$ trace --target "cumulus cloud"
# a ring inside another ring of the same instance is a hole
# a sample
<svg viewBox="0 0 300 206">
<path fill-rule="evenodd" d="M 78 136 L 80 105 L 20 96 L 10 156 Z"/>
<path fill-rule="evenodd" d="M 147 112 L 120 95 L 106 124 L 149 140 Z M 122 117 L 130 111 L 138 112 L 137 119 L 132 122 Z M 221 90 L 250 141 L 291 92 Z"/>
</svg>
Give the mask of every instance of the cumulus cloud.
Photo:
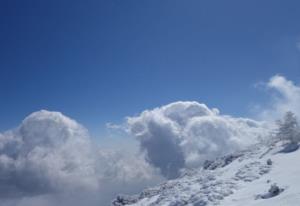
<svg viewBox="0 0 300 206">
<path fill-rule="evenodd" d="M 270 120 L 281 118 L 286 111 L 291 111 L 295 113 L 299 118 L 300 116 L 300 108 L 299 104 L 300 100 L 300 86 L 280 75 L 276 75 L 272 77 L 271 77 L 269 81 L 265 84 L 267 88 L 269 91 L 273 91 L 271 101 L 269 105 L 268 104 L 266 108 L 263 108 L 260 112 L 260 118 Z"/>
<path fill-rule="evenodd" d="M 109 201 L 117 194 L 121 192 L 126 193 L 135 192 L 150 184 L 154 184 L 161 180 L 156 171 L 146 162 L 142 156 L 136 156 L 132 154 L 122 152 L 100 150 L 91 140 L 86 129 L 75 121 L 65 116 L 58 112 L 40 111 L 32 114 L 25 119 L 18 128 L 4 133 L 0 135 L 0 205 L 32 206 L 39 205 L 62 205 L 66 206 L 71 205 L 77 206 L 82 205 L 108 205 Z"/>
<path fill-rule="evenodd" d="M 178 176 L 182 168 L 195 168 L 200 166 L 207 159 L 212 159 L 218 156 L 222 155 L 242 149 L 246 146 L 257 141 L 259 136 L 266 134 L 268 130 L 264 127 L 263 123 L 257 122 L 253 120 L 241 118 L 235 118 L 220 114 L 218 109 L 209 109 L 205 104 L 201 104 L 197 102 L 176 102 L 151 110 L 146 110 L 137 116 L 127 118 L 127 129 L 140 143 L 141 149 L 145 152 L 147 161 L 159 169 L 164 176 L 168 178 L 174 178 Z"/>
<path fill-rule="evenodd" d="M 268 129 L 263 123 L 243 118 L 236 118 L 226 115 L 220 114 L 219 110 L 208 108 L 205 104 L 185 101 L 187 102 L 176 102 L 157 108 L 145 111 L 136 116 L 128 117 L 125 124 L 120 126 L 107 125 L 114 129 L 124 129 L 138 141 L 142 152 L 137 154 L 122 150 L 105 150 L 94 143 L 89 136 L 88 132 L 82 125 L 58 112 L 41 111 L 33 113 L 23 120 L 18 128 L 0 134 L 0 206 L 45 206 L 62 205 L 66 206 L 97 205 L 107 205 L 118 193 L 135 193 L 148 186 L 157 184 L 165 178 L 176 178 L 183 168 L 198 168 L 205 160 L 236 151 L 256 142 L 259 136 L 263 136 L 268 133 Z M 289 86 L 294 86 L 290 82 Z M 269 84 L 278 85 L 277 83 Z"/>
</svg>

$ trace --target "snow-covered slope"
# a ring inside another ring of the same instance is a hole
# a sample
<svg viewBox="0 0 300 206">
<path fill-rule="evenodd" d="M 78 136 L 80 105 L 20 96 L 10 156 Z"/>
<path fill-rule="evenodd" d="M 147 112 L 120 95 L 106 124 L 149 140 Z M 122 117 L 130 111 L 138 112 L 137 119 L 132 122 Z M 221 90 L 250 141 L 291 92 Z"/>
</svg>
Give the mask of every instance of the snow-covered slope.
<svg viewBox="0 0 300 206">
<path fill-rule="evenodd" d="M 228 206 L 238 206 L 242 205 L 253 206 L 298 206 L 300 201 L 300 164 L 299 166 L 300 158 L 300 150 L 295 151 L 286 153 L 278 152 L 278 148 L 276 148 L 269 154 L 265 157 L 272 159 L 273 164 L 271 169 L 269 173 L 263 176 L 259 179 L 255 181 L 251 182 L 246 185 L 242 187 L 232 195 L 225 198 L 221 205 Z M 265 193 L 274 182 L 281 188 L 285 190 L 282 193 L 275 197 L 267 199 L 259 199 L 255 200 L 255 195 Z"/>
<path fill-rule="evenodd" d="M 231 155 L 226 156 L 210 162 L 206 162 L 203 168 L 197 170 L 185 172 L 180 178 L 168 181 L 156 187 L 145 190 L 138 195 L 132 196 L 127 196 L 119 195 L 111 204 L 115 206 L 127 205 L 136 206 L 152 206 L 156 205 L 169 206 L 191 205 L 198 206 L 220 205 L 225 206 L 239 206 L 243 205 L 252 206 L 298 206 L 300 201 L 300 168 L 299 164 L 300 160 L 300 150 L 289 152 L 281 152 L 283 147 L 281 142 L 276 144 L 267 146 L 257 145 L 253 146 L 247 150 Z M 268 192 L 272 185 L 275 191 Z"/>
</svg>

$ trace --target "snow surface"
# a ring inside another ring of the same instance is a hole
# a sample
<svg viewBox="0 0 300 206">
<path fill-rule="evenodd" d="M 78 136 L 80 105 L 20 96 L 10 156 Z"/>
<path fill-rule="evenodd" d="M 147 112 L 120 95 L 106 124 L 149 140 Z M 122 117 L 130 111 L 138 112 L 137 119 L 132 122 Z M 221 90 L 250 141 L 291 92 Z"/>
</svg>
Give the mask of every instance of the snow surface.
<svg viewBox="0 0 300 206">
<path fill-rule="evenodd" d="M 156 205 L 165 206 L 179 206 L 183 205 L 194 206 L 207 206 L 211 205 L 234 206 L 239 206 L 243 205 L 252 206 L 298 206 L 300 199 L 300 169 L 299 165 L 300 155 L 300 150 L 289 153 L 284 153 L 280 152 L 283 147 L 281 143 L 267 146 L 256 145 L 244 151 L 217 159 L 204 169 L 186 171 L 180 178 L 168 181 L 156 187 L 145 190 L 138 195 L 134 196 L 118 196 L 111 204 L 115 206 L 127 205 L 136 206 L 152 206 Z M 267 199 L 258 198 L 259 196 L 267 193 L 269 188 L 275 183 L 284 191 L 277 196 Z"/>
<path fill-rule="evenodd" d="M 221 205 L 228 206 L 238 206 L 242 205 L 253 206 L 298 206 L 300 201 L 300 168 L 299 164 L 300 158 L 300 151 L 299 150 L 289 153 L 276 153 L 276 151 L 270 152 L 272 153 L 263 159 L 271 158 L 273 163 L 272 168 L 269 173 L 263 176 L 256 181 L 252 182 L 241 188 L 235 193 L 231 196 L 225 198 Z M 279 195 L 275 197 L 267 199 L 261 199 L 255 200 L 254 196 L 260 193 L 266 192 L 269 188 L 271 183 L 278 183 L 276 184 L 285 190 Z"/>
</svg>

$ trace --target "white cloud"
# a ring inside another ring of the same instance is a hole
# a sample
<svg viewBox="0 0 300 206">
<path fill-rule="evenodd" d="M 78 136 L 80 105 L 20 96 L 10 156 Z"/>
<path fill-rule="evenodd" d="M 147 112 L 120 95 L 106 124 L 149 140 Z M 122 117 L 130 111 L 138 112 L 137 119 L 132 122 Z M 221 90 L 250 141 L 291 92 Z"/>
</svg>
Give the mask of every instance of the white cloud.
<svg viewBox="0 0 300 206">
<path fill-rule="evenodd" d="M 32 114 L 25 119 L 17 129 L 0 134 L 0 206 L 35 206 L 40 205 L 49 206 L 58 205 L 73 206 L 106 204 L 119 193 L 133 193 L 137 192 L 146 186 L 155 184 L 161 181 L 162 177 L 158 174 L 158 169 L 166 178 L 175 178 L 183 168 L 197 168 L 206 160 L 242 149 L 258 140 L 258 136 L 265 136 L 269 130 L 264 123 L 244 118 L 236 118 L 221 114 L 218 109 L 210 109 L 204 104 L 186 101 L 184 102 L 176 102 L 151 110 L 147 110 L 136 116 L 127 118 L 126 123 L 122 125 L 107 124 L 109 128 L 115 130 L 124 130 L 137 139 L 142 152 L 136 155 L 127 151 L 103 150 L 91 140 L 87 130 L 75 121 L 58 112 L 40 111 Z M 273 97 L 271 106 L 261 112 L 261 116 L 270 119 L 281 116 L 285 111 L 290 110 L 300 116 L 299 106 L 300 98 L 300 87 L 282 76 L 276 75 L 266 84 L 269 89 L 277 92 Z"/>
<path fill-rule="evenodd" d="M 127 126 L 129 131 L 140 143 L 141 148 L 146 154 L 147 159 L 151 164 L 160 169 L 163 175 L 169 178 L 173 178 L 177 176 L 182 168 L 192 168 L 200 166 L 204 160 L 213 158 L 241 149 L 250 144 L 256 142 L 259 135 L 265 135 L 268 130 L 264 127 L 262 123 L 247 119 L 229 117 L 231 116 L 220 115 L 218 109 L 209 109 L 205 104 L 201 104 L 197 102 L 176 102 L 151 110 L 146 110 L 137 116 L 127 118 Z"/>
<path fill-rule="evenodd" d="M 299 118 L 300 116 L 300 86 L 280 75 L 276 75 L 272 77 L 271 77 L 269 81 L 265 84 L 269 90 L 270 91 L 274 91 L 270 104 L 265 108 L 261 109 L 259 116 L 263 119 L 270 120 L 281 118 L 285 112 L 290 111 L 294 112 Z"/>
<path fill-rule="evenodd" d="M 136 156 L 128 153 L 113 151 L 104 151 L 95 146 L 91 140 L 86 129 L 75 121 L 57 112 L 39 111 L 28 116 L 19 127 L 14 130 L 9 131 L 0 135 L 0 205 L 34 206 L 37 205 L 72 205 L 76 206 L 83 205 L 96 205 L 103 204 L 108 205 L 109 201 L 115 197 L 115 195 L 121 192 L 125 193 L 136 192 L 148 185 L 156 183 L 161 180 L 156 171 L 146 162 L 142 156 Z"/>
</svg>

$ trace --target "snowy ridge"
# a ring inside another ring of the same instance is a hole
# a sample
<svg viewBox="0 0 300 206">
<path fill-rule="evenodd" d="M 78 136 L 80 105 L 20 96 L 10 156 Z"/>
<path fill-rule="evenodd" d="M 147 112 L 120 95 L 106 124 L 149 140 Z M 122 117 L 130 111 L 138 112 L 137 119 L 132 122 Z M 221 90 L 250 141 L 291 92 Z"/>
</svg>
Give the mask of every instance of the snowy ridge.
<svg viewBox="0 0 300 206">
<path fill-rule="evenodd" d="M 267 205 L 268 201 L 273 203 L 270 205 L 297 205 L 296 202 L 287 204 L 279 204 L 273 200 L 289 195 L 288 185 L 295 184 L 295 182 L 300 182 L 298 175 L 300 170 L 295 164 L 291 164 L 290 158 L 295 160 L 300 158 L 299 151 L 288 153 L 284 153 L 278 152 L 283 148 L 281 144 L 270 146 L 263 146 L 255 145 L 245 151 L 232 155 L 225 156 L 214 161 L 204 164 L 204 167 L 198 170 L 188 171 L 183 174 L 180 178 L 168 181 L 154 188 L 146 189 L 138 195 L 130 196 L 119 195 L 112 203 L 113 206 L 131 205 L 132 206 L 155 206 L 153 205 L 174 206 L 186 205 L 193 206 L 226 205 L 230 206 L 237 205 Z M 259 199 L 259 195 L 267 192 L 270 187 L 274 183 L 280 183 L 280 186 L 284 187 L 284 192 L 276 197 L 268 199 Z M 287 184 L 284 180 L 287 177 L 296 179 Z M 299 197 L 300 191 L 299 186 L 294 188 Z M 284 171 L 284 164 L 288 164 L 289 171 Z"/>
</svg>

